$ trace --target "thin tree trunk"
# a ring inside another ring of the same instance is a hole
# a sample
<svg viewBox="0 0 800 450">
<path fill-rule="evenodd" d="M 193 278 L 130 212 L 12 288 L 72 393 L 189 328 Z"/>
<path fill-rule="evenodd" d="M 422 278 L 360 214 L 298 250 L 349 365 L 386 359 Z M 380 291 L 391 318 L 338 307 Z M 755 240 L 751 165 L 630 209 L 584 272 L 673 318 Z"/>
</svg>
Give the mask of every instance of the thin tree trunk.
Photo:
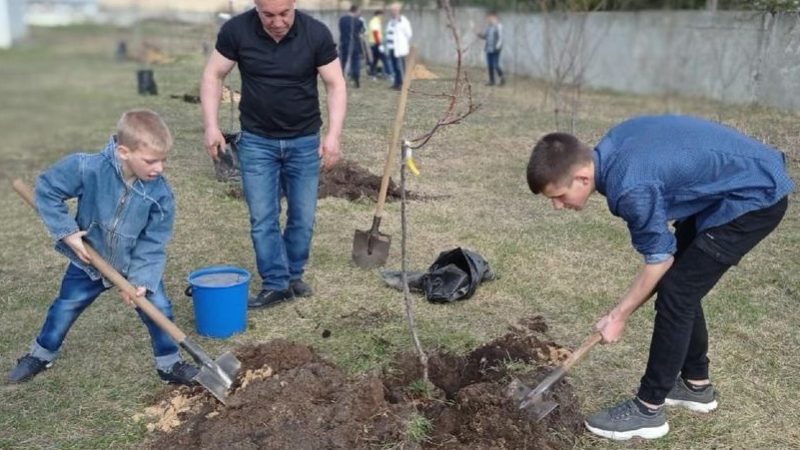
<svg viewBox="0 0 800 450">
<path fill-rule="evenodd" d="M 406 201 L 406 190 L 405 186 L 406 178 L 406 161 L 408 146 L 404 141 L 402 150 L 401 161 L 400 187 L 401 191 L 401 276 L 403 290 L 403 296 L 405 307 L 405 311 L 410 333 L 423 371 L 423 379 L 427 385 L 429 383 L 428 370 L 428 358 L 422 347 L 421 343 L 418 336 L 415 320 L 413 300 L 410 296 L 407 275 L 407 252 L 406 248 L 407 236 Z"/>
</svg>

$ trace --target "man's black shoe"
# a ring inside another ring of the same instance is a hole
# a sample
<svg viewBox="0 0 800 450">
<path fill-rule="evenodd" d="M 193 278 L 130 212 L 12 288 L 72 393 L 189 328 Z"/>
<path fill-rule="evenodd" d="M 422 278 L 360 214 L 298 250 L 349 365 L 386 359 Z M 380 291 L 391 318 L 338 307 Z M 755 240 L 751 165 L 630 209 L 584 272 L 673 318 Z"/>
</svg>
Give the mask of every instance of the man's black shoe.
<svg viewBox="0 0 800 450">
<path fill-rule="evenodd" d="M 262 290 L 255 298 L 251 298 L 248 302 L 248 308 L 252 309 L 259 308 L 270 307 L 282 302 L 293 298 L 293 293 L 291 288 L 284 290 Z"/>
<path fill-rule="evenodd" d="M 160 370 L 157 370 L 159 377 L 163 380 L 171 384 L 177 384 L 189 386 L 195 386 L 197 383 L 194 379 L 200 370 L 196 366 L 184 361 L 177 361 L 171 368 L 169 372 Z"/>
<path fill-rule="evenodd" d="M 300 279 L 290 281 L 290 288 L 292 292 L 295 297 L 311 297 L 313 294 L 313 289 L 306 283 L 301 279 Z"/>
<path fill-rule="evenodd" d="M 8 375 L 8 383 L 21 383 L 29 380 L 41 372 L 51 367 L 52 365 L 52 361 L 45 361 L 28 354 L 27 354 L 17 360 L 17 364 Z"/>
</svg>

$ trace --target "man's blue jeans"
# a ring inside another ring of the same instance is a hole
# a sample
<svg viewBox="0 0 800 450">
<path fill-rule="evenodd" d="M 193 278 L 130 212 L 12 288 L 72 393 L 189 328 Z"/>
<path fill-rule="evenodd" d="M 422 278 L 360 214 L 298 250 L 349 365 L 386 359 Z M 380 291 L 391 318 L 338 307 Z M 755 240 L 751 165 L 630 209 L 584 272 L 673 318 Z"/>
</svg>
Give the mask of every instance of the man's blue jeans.
<svg viewBox="0 0 800 450">
<path fill-rule="evenodd" d="M 389 51 L 389 59 L 390 59 L 394 76 L 394 81 L 393 86 L 400 87 L 403 83 L 403 78 L 405 70 L 405 57 L 400 57 L 396 56 L 393 49 Z"/>
<path fill-rule="evenodd" d="M 67 334 L 71 327 L 85 309 L 102 293 L 108 289 L 104 285 L 102 280 L 92 280 L 84 271 L 73 264 L 69 265 L 63 278 L 58 296 L 49 308 L 45 322 L 39 335 L 32 345 L 30 353 L 35 357 L 48 361 L 55 359 Z M 181 360 L 179 349 L 176 344 L 168 334 L 160 329 L 153 321 L 137 308 L 140 317 L 147 327 L 151 337 L 151 342 L 156 361 L 156 367 L 165 371 L 169 371 L 174 363 Z M 170 320 L 174 320 L 171 303 L 164 293 L 163 281 L 156 292 L 147 298 Z M 123 303 L 119 300 L 120 307 L 126 307 Z"/>
<path fill-rule="evenodd" d="M 288 139 L 268 138 L 243 131 L 238 143 L 238 153 L 241 169 L 243 189 L 250 214 L 251 234 L 256 256 L 257 267 L 262 280 L 262 288 L 269 290 L 286 290 L 291 280 L 301 279 L 309 256 L 315 218 L 320 168 L 320 138 L 318 134 Z M 285 229 L 281 234 L 279 219 L 281 210 L 280 199 L 282 190 L 287 199 L 287 219 Z"/>
</svg>

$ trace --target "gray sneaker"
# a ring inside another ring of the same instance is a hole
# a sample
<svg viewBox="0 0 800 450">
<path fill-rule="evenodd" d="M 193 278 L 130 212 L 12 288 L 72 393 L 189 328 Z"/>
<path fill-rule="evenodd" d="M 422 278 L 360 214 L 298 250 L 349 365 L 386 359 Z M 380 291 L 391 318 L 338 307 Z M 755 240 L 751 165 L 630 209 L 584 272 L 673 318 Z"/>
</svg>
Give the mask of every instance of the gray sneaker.
<svg viewBox="0 0 800 450">
<path fill-rule="evenodd" d="M 668 394 L 665 400 L 665 404 L 669 406 L 681 406 L 696 412 L 707 413 L 716 409 L 718 405 L 715 388 L 711 385 L 705 390 L 698 392 L 693 391 L 687 386 L 687 382 L 682 378 L 678 377 L 673 388 Z"/>
<path fill-rule="evenodd" d="M 586 419 L 585 425 L 589 431 L 599 436 L 615 440 L 626 440 L 636 437 L 648 439 L 660 438 L 668 433 L 669 428 L 663 406 L 654 415 L 647 415 L 641 412 L 633 399 L 629 399 L 616 406 L 599 411 Z"/>
</svg>

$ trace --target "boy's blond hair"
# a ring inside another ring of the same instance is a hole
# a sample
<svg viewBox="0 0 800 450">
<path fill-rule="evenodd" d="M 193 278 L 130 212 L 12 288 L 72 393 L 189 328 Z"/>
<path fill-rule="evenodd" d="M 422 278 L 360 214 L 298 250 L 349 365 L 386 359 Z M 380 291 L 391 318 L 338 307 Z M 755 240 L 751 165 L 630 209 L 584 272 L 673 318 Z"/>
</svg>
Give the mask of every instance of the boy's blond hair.
<svg viewBox="0 0 800 450">
<path fill-rule="evenodd" d="M 157 151 L 166 152 L 173 146 L 173 138 L 169 129 L 161 117 L 153 111 L 148 109 L 133 109 L 123 113 L 117 125 L 117 139 L 119 145 L 123 145 L 131 151 L 135 151 L 144 148 L 148 148 Z"/>
</svg>

